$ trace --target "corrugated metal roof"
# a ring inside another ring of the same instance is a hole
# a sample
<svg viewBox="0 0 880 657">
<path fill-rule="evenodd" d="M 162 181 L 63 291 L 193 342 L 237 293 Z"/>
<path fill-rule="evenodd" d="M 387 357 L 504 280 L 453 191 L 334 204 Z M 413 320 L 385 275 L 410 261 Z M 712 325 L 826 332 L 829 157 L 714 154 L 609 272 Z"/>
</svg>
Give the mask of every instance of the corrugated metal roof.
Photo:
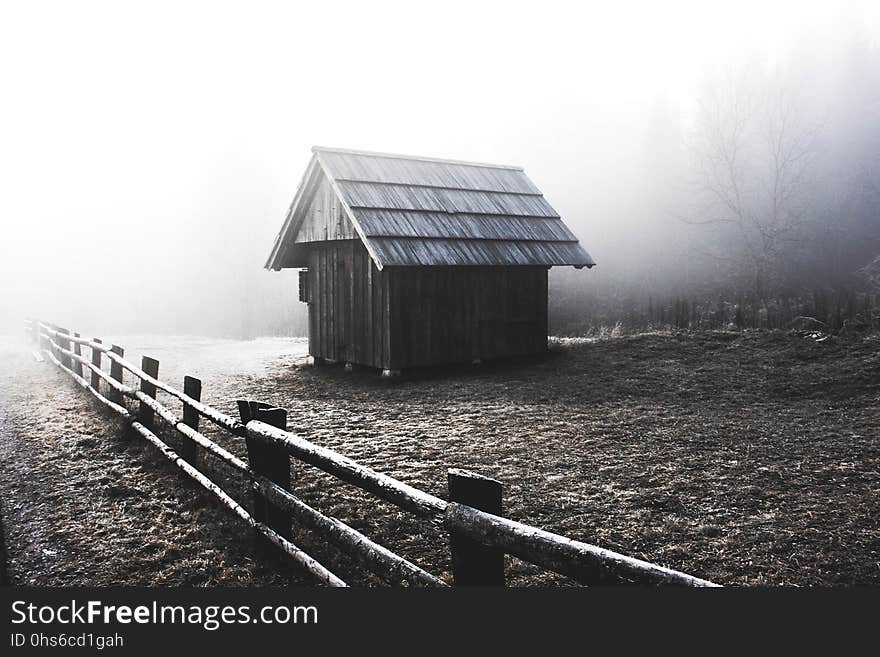
<svg viewBox="0 0 880 657">
<path fill-rule="evenodd" d="M 320 169 L 330 182 L 344 206 L 353 225 L 379 268 L 387 266 L 568 265 L 592 267 L 595 263 L 538 189 L 519 167 L 514 167 L 322 148 L 315 147 L 311 171 Z M 310 182 L 308 174 L 301 186 L 266 266 L 275 269 L 286 266 L 286 246 L 293 243 L 302 220 L 295 217 L 298 208 L 308 204 L 299 202 Z"/>
</svg>

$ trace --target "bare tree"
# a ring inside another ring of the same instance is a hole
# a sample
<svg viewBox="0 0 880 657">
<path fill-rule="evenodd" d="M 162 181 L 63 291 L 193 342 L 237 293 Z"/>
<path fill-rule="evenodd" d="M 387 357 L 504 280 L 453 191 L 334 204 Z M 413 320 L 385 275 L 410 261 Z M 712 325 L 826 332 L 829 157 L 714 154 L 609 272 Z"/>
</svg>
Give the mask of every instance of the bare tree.
<svg viewBox="0 0 880 657">
<path fill-rule="evenodd" d="M 790 247 L 799 242 L 810 211 L 809 181 L 817 128 L 805 124 L 804 117 L 799 116 L 797 97 L 790 89 L 768 77 L 746 76 L 739 79 L 728 77 L 723 83 L 710 86 L 699 104 L 693 144 L 697 168 L 697 187 L 703 202 L 698 217 L 687 220 L 690 224 L 710 225 L 728 228 L 717 232 L 714 255 L 738 263 L 737 270 L 748 272 L 752 289 L 759 298 L 766 299 L 776 290 Z"/>
<path fill-rule="evenodd" d="M 864 277 L 870 287 L 874 290 L 880 290 L 880 256 L 877 256 L 869 263 L 858 270 L 859 274 Z"/>
</svg>

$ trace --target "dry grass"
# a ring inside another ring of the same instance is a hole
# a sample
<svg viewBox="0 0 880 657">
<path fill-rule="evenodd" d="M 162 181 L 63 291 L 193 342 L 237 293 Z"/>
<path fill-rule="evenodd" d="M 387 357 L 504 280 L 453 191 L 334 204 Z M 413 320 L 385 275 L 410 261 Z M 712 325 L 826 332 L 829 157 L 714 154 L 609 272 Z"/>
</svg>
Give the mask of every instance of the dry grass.
<svg viewBox="0 0 880 657">
<path fill-rule="evenodd" d="M 267 401 L 290 409 L 290 429 L 405 481 L 444 497 L 446 467 L 465 467 L 503 480 L 508 516 L 727 584 L 820 585 L 880 583 L 880 446 L 878 440 L 880 381 L 879 336 L 817 341 L 802 335 L 779 332 L 645 334 L 601 341 L 559 341 L 545 358 L 416 373 L 388 386 L 374 372 L 302 367 L 290 353 L 255 374 L 204 376 L 207 400 L 232 412 L 237 396 Z M 19 354 L 7 356 L 16 377 L 0 380 L 4 422 L 3 459 L 10 464 L 3 481 L 5 512 L 14 580 L 24 583 L 265 584 L 299 581 L 293 570 L 251 561 L 246 532 L 143 446 L 120 437 L 79 389 Z M 321 510 L 339 517 L 433 571 L 449 575 L 444 533 L 299 463 L 292 468 L 297 492 Z M 374 581 L 311 536 L 298 539 L 345 578 L 364 585 Z M 514 585 L 561 584 L 565 581 L 511 559 L 509 574 Z M 240 440 L 217 436 L 241 454 Z"/>
</svg>

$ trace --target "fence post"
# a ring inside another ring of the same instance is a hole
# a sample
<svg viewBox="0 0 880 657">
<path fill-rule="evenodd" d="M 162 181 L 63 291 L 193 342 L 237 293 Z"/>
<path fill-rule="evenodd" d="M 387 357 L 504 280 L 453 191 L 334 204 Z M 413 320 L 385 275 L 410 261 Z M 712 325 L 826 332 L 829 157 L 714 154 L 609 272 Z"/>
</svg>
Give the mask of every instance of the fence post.
<svg viewBox="0 0 880 657">
<path fill-rule="evenodd" d="M 47 347 L 54 356 L 60 360 L 61 360 L 60 354 L 58 353 L 56 345 L 60 343 L 60 338 L 52 334 L 47 331 L 46 335 L 47 343 Z M 46 327 L 52 331 L 56 331 L 60 328 L 54 324 L 48 324 Z"/>
<path fill-rule="evenodd" d="M 187 375 L 184 378 L 184 386 L 183 390 L 184 394 L 197 401 L 201 401 L 201 396 L 202 384 L 201 380 Z M 197 432 L 199 428 L 199 413 L 187 403 L 183 401 L 183 423 Z M 198 451 L 195 443 L 185 438 L 181 446 L 180 453 L 181 457 L 192 465 L 196 465 Z"/>
<path fill-rule="evenodd" d="M 286 449 L 247 435 L 246 442 L 249 463 L 254 473 L 266 477 L 286 490 L 291 489 L 290 464 L 290 457 Z M 258 522 L 264 523 L 279 534 L 287 538 L 292 538 L 290 515 L 284 510 L 274 505 L 255 489 L 253 499 L 254 518 Z M 241 419 L 244 424 L 252 420 L 259 420 L 276 427 L 287 430 L 287 411 L 261 402 L 238 400 L 238 405 Z M 265 550 L 266 546 L 272 545 L 261 534 L 255 533 L 256 544 L 260 550 Z"/>
<path fill-rule="evenodd" d="M 452 532 L 450 538 L 454 582 L 455 586 L 505 586 L 504 553 L 499 550 L 487 547 L 472 539 Z M 448 469 L 448 489 L 450 501 L 457 502 L 496 515 L 502 515 L 502 485 L 499 481 L 460 469 Z"/>
<path fill-rule="evenodd" d="M 123 381 L 123 371 L 122 366 L 115 361 L 111 360 L 111 369 L 110 373 L 112 378 L 121 384 Z M 124 402 L 122 393 L 114 389 L 111 393 L 110 399 L 118 404 L 122 404 Z M 121 357 L 124 357 L 124 349 L 120 346 L 113 344 L 111 347 L 111 351 Z"/>
<path fill-rule="evenodd" d="M 92 347 L 91 350 L 91 363 L 99 369 L 101 368 L 102 360 L 101 361 L 102 352 Z M 95 391 L 99 391 L 101 377 L 93 371 L 91 373 L 91 386 Z M 100 338 L 92 338 L 92 341 L 96 343 L 101 343 Z"/>
<path fill-rule="evenodd" d="M 78 376 L 83 377 L 83 369 L 81 361 L 73 359 L 73 370 Z M 73 342 L 73 349 L 74 353 L 78 356 L 82 356 L 81 345 L 77 342 Z M 79 338 L 80 336 L 79 332 L 74 332 L 74 337 Z"/>
<path fill-rule="evenodd" d="M 154 430 L 154 413 L 152 409 L 143 402 L 140 402 L 139 411 L 139 415 L 141 423 L 150 430 Z M 147 374 L 154 378 L 158 378 L 159 361 L 147 356 L 142 356 L 141 369 Z M 140 391 L 155 399 L 157 392 L 156 386 L 141 378 Z"/>
<path fill-rule="evenodd" d="M 50 346 L 43 328 L 40 324 L 40 320 L 36 320 L 36 324 L 38 347 L 41 350 L 50 350 Z"/>
<path fill-rule="evenodd" d="M 59 359 L 67 368 L 71 368 L 72 360 L 69 356 L 63 353 L 59 353 Z M 69 351 L 71 346 L 70 341 L 60 337 L 58 340 L 59 347 Z M 60 333 L 65 335 L 69 335 L 69 329 L 59 327 L 55 329 Z"/>
</svg>

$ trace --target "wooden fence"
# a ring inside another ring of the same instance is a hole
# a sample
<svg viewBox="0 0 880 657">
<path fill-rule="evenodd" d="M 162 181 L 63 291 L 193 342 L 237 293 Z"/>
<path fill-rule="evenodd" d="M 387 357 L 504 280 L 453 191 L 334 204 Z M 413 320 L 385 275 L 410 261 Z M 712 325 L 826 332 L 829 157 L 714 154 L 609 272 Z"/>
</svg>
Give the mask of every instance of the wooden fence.
<svg viewBox="0 0 880 657">
<path fill-rule="evenodd" d="M 34 356 L 47 358 L 126 422 L 166 457 L 254 530 L 259 550 L 274 544 L 320 582 L 330 586 L 346 586 L 345 582 L 292 542 L 291 522 L 314 532 L 390 585 L 447 587 L 446 582 L 338 520 L 316 510 L 291 493 L 290 458 L 294 458 L 330 474 L 400 508 L 442 526 L 449 533 L 453 581 L 455 586 L 470 585 L 504 586 L 504 557 L 505 553 L 586 584 L 616 584 L 717 586 L 709 581 L 501 517 L 502 484 L 495 480 L 455 468 L 448 471 L 448 501 L 398 481 L 286 430 L 286 410 L 246 399 L 238 402 L 238 419 L 201 402 L 201 381 L 185 376 L 183 392 L 158 379 L 158 360 L 144 356 L 140 368 L 124 359 L 124 349 L 38 320 L 27 320 L 25 329 L 39 346 Z M 252 482 L 250 510 L 198 469 L 197 451 L 206 450 Z M 246 441 L 247 462 L 198 431 L 201 417 Z M 175 452 L 159 435 L 156 416 L 184 438 L 184 447 Z M 181 418 L 156 399 L 159 391 L 183 403 Z M 138 388 L 123 384 L 123 369 L 140 381 Z M 135 412 L 126 407 L 126 399 L 138 404 Z M 83 355 L 83 348 L 89 349 L 89 359 Z"/>
</svg>

